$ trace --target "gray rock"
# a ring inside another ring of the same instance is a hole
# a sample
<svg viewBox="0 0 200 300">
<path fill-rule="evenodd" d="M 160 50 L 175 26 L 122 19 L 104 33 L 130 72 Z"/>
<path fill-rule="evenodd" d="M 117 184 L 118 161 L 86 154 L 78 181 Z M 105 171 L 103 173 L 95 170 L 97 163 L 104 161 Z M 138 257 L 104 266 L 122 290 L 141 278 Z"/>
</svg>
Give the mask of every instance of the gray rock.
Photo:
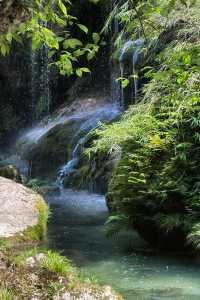
<svg viewBox="0 0 200 300">
<path fill-rule="evenodd" d="M 47 256 L 43 253 L 39 253 L 35 255 L 35 258 L 36 262 L 40 262 Z"/>
<path fill-rule="evenodd" d="M 34 257 L 28 257 L 26 260 L 26 265 L 30 267 L 34 267 L 36 265 L 36 261 Z"/>
<path fill-rule="evenodd" d="M 17 233 L 21 233 L 29 227 L 32 227 L 38 224 L 39 218 L 39 212 L 37 208 L 38 201 L 43 201 L 42 197 L 38 194 L 20 184 L 6 178 L 0 177 L 0 237 L 9 237 L 14 235 Z"/>
</svg>

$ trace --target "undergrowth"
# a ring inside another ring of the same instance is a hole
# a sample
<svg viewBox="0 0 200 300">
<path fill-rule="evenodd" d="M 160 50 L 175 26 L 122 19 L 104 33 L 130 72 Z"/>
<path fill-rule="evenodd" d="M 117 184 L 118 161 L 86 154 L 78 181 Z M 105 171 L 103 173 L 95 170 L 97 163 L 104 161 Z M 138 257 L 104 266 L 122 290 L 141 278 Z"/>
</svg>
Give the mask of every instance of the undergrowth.
<svg viewBox="0 0 200 300">
<path fill-rule="evenodd" d="M 14 296 L 12 292 L 9 290 L 5 288 L 0 288 L 0 300 L 13 300 Z"/>
</svg>

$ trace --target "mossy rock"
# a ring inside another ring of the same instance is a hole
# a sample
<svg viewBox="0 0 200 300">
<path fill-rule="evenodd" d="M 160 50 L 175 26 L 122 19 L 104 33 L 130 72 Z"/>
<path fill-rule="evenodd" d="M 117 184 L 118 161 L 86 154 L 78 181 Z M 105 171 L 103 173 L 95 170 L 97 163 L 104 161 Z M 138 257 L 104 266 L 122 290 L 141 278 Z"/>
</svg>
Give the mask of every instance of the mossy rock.
<svg viewBox="0 0 200 300">
<path fill-rule="evenodd" d="M 10 179 L 11 179 L 19 183 L 22 183 L 22 177 L 19 171 L 16 167 L 12 165 L 7 165 L 9 166 L 0 167 L 0 176 Z"/>
<path fill-rule="evenodd" d="M 64 186 L 79 189 L 88 189 L 93 192 L 97 192 L 98 193 L 103 194 L 107 193 L 108 186 L 111 179 L 113 173 L 120 159 L 120 153 L 116 152 L 109 154 L 101 153 L 99 152 L 89 157 L 84 153 L 80 158 L 79 162 L 77 166 L 77 170 L 70 176 L 65 178 L 64 182 Z M 87 150 L 87 144 L 83 146 L 85 146 Z"/>
<path fill-rule="evenodd" d="M 14 242 L 19 241 L 29 242 L 42 240 L 46 236 L 47 228 L 47 224 L 49 212 L 48 207 L 43 198 L 38 194 L 24 186 L 8 179 L 0 177 L 0 238 L 9 240 Z"/>
<path fill-rule="evenodd" d="M 25 158 L 28 160 L 31 167 L 31 176 L 39 178 L 46 178 L 46 177 L 50 178 L 55 179 L 58 168 L 68 161 L 73 145 L 73 137 L 81 124 L 76 119 L 72 119 L 63 124 L 58 124 L 39 140 L 39 142 L 32 147 L 27 153 Z"/>
</svg>

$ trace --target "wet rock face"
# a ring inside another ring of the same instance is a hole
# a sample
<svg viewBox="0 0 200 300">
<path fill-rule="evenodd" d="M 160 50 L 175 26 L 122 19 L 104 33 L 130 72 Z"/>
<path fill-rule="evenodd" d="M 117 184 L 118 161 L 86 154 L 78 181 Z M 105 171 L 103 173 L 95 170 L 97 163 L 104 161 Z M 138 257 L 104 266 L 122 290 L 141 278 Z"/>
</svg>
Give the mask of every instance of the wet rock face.
<svg viewBox="0 0 200 300">
<path fill-rule="evenodd" d="M 71 106 L 67 106 L 61 107 L 58 111 L 54 113 L 50 119 L 45 119 L 25 132 L 17 141 L 15 146 L 15 150 L 19 156 L 27 162 L 29 166 L 29 175 L 33 178 L 56 180 L 59 171 L 69 162 L 73 160 L 77 162 L 77 167 L 80 167 L 78 162 L 84 147 L 84 143 L 87 142 L 88 133 L 100 126 L 103 123 L 108 123 L 117 117 L 120 113 L 117 105 L 104 102 L 99 98 L 99 102 L 96 98 L 88 98 L 86 99 L 79 99 L 79 101 L 73 102 Z"/>
<path fill-rule="evenodd" d="M 64 124 L 58 124 L 39 140 L 37 144 L 33 145 L 29 152 L 26 154 L 26 158 L 29 163 L 31 176 L 40 178 L 56 176 L 56 170 L 61 166 L 69 159 L 69 155 L 71 147 L 70 144 L 73 136 L 77 129 L 78 125 L 76 121 L 70 120 L 72 121 L 67 122 Z"/>
<path fill-rule="evenodd" d="M 17 129 L 21 127 L 27 123 L 30 117 L 31 110 L 30 101 L 31 97 L 30 92 L 30 60 L 28 52 L 28 46 L 24 45 L 24 49 L 19 49 L 19 46 L 13 44 L 13 49 L 10 55 L 6 57 L 0 57 L 0 91 L 1 89 L 0 98 L 0 140 L 2 141 L 6 138 L 12 134 L 14 134 Z"/>
<path fill-rule="evenodd" d="M 80 158 L 79 162 L 77 166 L 77 170 L 74 172 L 73 176 L 66 177 L 64 181 L 64 186 L 69 187 L 81 189 L 87 189 L 93 192 L 102 194 L 106 194 L 108 190 L 108 186 L 111 179 L 114 171 L 120 159 L 121 154 L 117 152 L 114 152 L 108 155 L 104 153 L 97 153 L 92 157 L 88 157 L 83 154 Z M 89 142 L 88 144 L 84 145 L 87 151 L 87 146 L 91 146 Z M 93 143 L 92 139 L 90 142 Z M 108 206 L 109 208 L 109 203 Z"/>
</svg>

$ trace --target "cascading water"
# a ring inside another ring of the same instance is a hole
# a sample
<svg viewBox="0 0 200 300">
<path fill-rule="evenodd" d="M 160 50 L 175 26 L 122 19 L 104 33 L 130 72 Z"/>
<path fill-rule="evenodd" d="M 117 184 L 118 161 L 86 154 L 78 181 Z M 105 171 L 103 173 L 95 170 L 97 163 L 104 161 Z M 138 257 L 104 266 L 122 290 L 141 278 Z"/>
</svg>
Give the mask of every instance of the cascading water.
<svg viewBox="0 0 200 300">
<path fill-rule="evenodd" d="M 120 28 L 119 19 L 116 17 L 114 17 L 114 20 L 112 25 L 111 36 L 110 38 L 111 42 L 111 55 L 112 59 L 110 64 L 111 76 L 111 96 L 112 102 L 118 102 L 123 110 L 123 96 L 121 93 L 121 86 L 118 80 L 117 80 L 120 75 L 118 66 L 117 65 L 114 61 L 113 54 L 115 51 L 115 47 L 114 43 L 118 33 L 119 33 L 119 26 Z M 118 0 L 112 0 L 111 3 L 111 11 L 116 8 Z"/>
<path fill-rule="evenodd" d="M 105 122 L 109 122 L 115 119 L 120 113 L 119 102 L 124 100 L 124 91 L 120 94 L 120 88 L 115 79 L 120 75 L 116 65 L 112 72 L 112 103 L 99 103 L 97 107 L 65 115 L 59 114 L 49 120 L 45 120 L 23 133 L 18 142 L 20 155 L 24 152 L 28 152 L 31 146 L 37 144 L 55 128 L 67 123 L 72 124 L 77 123 L 76 131 L 69 143 L 72 149 L 70 160 L 59 170 L 57 182 L 62 189 L 56 190 L 50 189 L 45 196 L 50 206 L 52 212 L 48 233 L 48 248 L 60 250 L 76 263 L 88 275 L 97 278 L 98 282 L 106 285 L 110 284 L 123 295 L 125 300 L 200 300 L 199 273 L 198 263 L 188 258 L 180 259 L 170 257 L 148 256 L 149 247 L 134 233 L 122 233 L 113 240 L 106 239 L 104 224 L 109 214 L 104 196 L 90 193 L 86 191 L 76 191 L 63 188 L 63 182 L 66 177 L 71 177 L 76 172 L 81 154 L 87 141 L 87 134 Z M 35 120 L 36 107 L 40 104 L 40 96 L 45 103 L 46 111 L 49 112 L 50 98 L 48 60 L 48 49 L 43 47 L 40 52 L 31 52 L 32 72 L 31 88 L 32 96 L 32 107 Z M 126 74 L 126 56 L 129 46 L 133 46 L 128 62 L 131 67 L 130 74 L 134 75 L 134 99 L 138 97 L 138 66 L 142 56 L 143 40 L 128 41 L 122 50 L 120 61 L 121 67 L 121 75 Z M 27 171 L 27 164 L 15 154 L 3 163 L 17 165 L 23 171 Z M 130 246 L 136 250 L 143 250 L 147 254 L 127 253 Z M 119 29 L 118 20 L 115 20 L 113 32 L 118 33 Z M 117 5 L 117 0 L 112 1 L 113 6 Z"/>
<path fill-rule="evenodd" d="M 50 111 L 51 98 L 50 83 L 50 79 L 49 60 L 48 56 L 49 50 L 48 48 L 44 43 L 38 51 L 31 49 L 30 53 L 31 59 L 31 97 L 32 119 L 33 121 L 37 119 L 42 116 L 47 115 Z M 44 26 L 48 26 L 46 25 L 44 24 Z"/>
<path fill-rule="evenodd" d="M 16 160 L 14 165 L 21 166 L 21 161 L 25 161 L 29 169 L 29 175 L 47 179 L 46 178 L 50 172 L 45 173 L 45 169 L 48 164 L 49 158 L 47 153 L 51 153 L 51 147 L 57 150 L 53 152 L 54 166 L 48 168 L 51 172 L 51 180 L 56 177 L 56 172 L 58 172 L 56 184 L 61 188 L 65 179 L 67 182 L 67 178 L 72 176 L 76 169 L 83 151 L 84 145 L 87 141 L 87 134 L 91 131 L 102 125 L 102 123 L 108 123 L 120 115 L 120 109 L 118 103 L 110 103 L 99 101 L 94 97 L 78 101 L 76 111 L 72 106 L 70 114 L 70 108 L 66 107 L 66 110 L 62 108 L 56 112 L 55 112 L 53 117 L 46 117 L 41 122 L 37 123 L 30 128 L 20 133 L 17 138 L 14 146 L 12 149 L 10 158 L 12 162 L 14 156 Z M 38 160 L 40 155 L 42 155 L 42 164 L 40 170 L 36 174 L 33 170 L 38 169 Z M 59 145 L 52 144 L 49 146 L 49 140 L 53 141 Z M 61 129 L 62 131 L 61 138 L 57 137 Z M 24 173 L 24 168 L 19 167 L 20 171 Z M 65 161 L 69 158 L 68 162 Z"/>
<path fill-rule="evenodd" d="M 57 179 L 57 183 L 62 189 L 64 180 L 70 176 L 73 176 L 73 173 L 76 172 L 77 167 L 79 162 L 79 159 L 84 149 L 84 145 L 87 141 L 87 137 L 89 132 L 93 131 L 103 124 L 101 123 L 108 123 L 115 119 L 120 113 L 120 109 L 116 103 L 112 103 L 114 104 L 107 104 L 102 107 L 99 107 L 95 112 L 94 110 L 92 114 L 90 113 L 85 120 L 81 123 L 79 128 L 73 138 L 72 143 L 74 145 L 71 158 L 63 167 L 59 170 Z"/>
<path fill-rule="evenodd" d="M 142 39 L 138 39 L 134 41 L 130 40 L 125 43 L 121 51 L 120 57 L 119 59 L 120 63 L 121 77 L 126 77 L 133 78 L 133 86 L 131 83 L 131 91 L 133 91 L 133 95 L 132 96 L 135 102 L 137 101 L 138 93 L 138 73 L 140 64 L 142 63 L 144 48 L 145 41 Z M 128 68 L 131 62 L 132 66 L 131 70 Z M 124 92 L 122 87 L 122 93 L 124 99 Z"/>
<path fill-rule="evenodd" d="M 41 84 L 40 88 L 42 92 L 42 97 L 44 98 L 43 100 L 45 104 L 46 113 L 49 113 L 50 111 L 51 96 L 50 93 L 50 82 L 49 77 L 50 79 L 49 61 L 48 55 L 49 51 L 48 47 L 44 44 L 41 51 L 41 64 L 42 62 L 41 71 Z"/>
<path fill-rule="evenodd" d="M 126 108 L 126 98 L 125 92 L 123 86 L 118 79 L 120 77 L 129 79 L 130 83 L 129 89 L 131 92 L 128 96 L 128 98 L 132 98 L 136 103 L 138 95 L 138 77 L 139 65 L 143 57 L 143 53 L 145 41 L 139 37 L 137 40 L 130 40 L 124 43 L 123 48 L 122 46 L 121 53 L 119 59 L 119 66 L 112 58 L 111 63 L 111 96 L 113 101 L 117 100 L 119 102 L 122 109 Z M 120 31 L 120 25 L 119 18 L 115 15 L 112 26 L 111 37 L 111 57 L 113 57 L 113 53 L 115 53 L 116 47 L 115 43 L 117 38 Z M 111 11 L 115 11 L 118 5 L 118 0 L 111 0 Z M 130 65 L 133 67 L 130 69 Z"/>
<path fill-rule="evenodd" d="M 133 54 L 132 61 L 133 68 L 133 72 L 134 88 L 135 102 L 137 101 L 138 93 L 138 66 L 141 62 L 141 56 L 143 55 L 144 41 L 143 39 L 139 39 L 134 42 L 136 47 L 136 48 Z"/>
<path fill-rule="evenodd" d="M 36 119 L 35 118 L 35 109 L 37 102 L 37 84 L 36 79 L 37 81 L 37 75 L 38 73 L 36 69 L 37 67 L 37 55 L 35 51 L 33 51 L 32 46 L 31 44 L 30 56 L 31 56 L 31 89 L 31 104 L 32 120 Z"/>
<path fill-rule="evenodd" d="M 72 153 L 72 159 L 65 164 L 59 171 L 58 173 L 57 182 L 58 186 L 62 189 L 63 187 L 63 183 L 65 178 L 68 177 L 73 174 L 76 170 L 76 168 L 78 164 L 78 160 L 79 156 L 82 151 L 83 145 L 85 141 L 85 138 L 81 138 L 78 142 L 74 149 Z"/>
</svg>

